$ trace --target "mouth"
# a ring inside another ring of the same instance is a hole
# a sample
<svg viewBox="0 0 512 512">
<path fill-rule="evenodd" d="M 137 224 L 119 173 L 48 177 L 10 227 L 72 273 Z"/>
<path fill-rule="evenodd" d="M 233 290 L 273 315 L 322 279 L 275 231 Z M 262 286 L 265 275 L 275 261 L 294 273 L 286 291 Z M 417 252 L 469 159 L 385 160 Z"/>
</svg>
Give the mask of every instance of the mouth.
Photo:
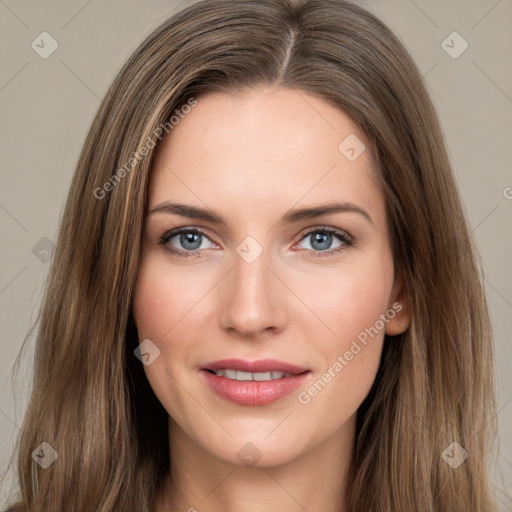
<svg viewBox="0 0 512 512">
<path fill-rule="evenodd" d="M 285 378 L 289 378 L 295 376 L 292 374 L 279 371 L 257 372 L 254 373 L 250 372 L 241 371 L 233 369 L 221 369 L 216 371 L 210 370 L 205 370 L 219 377 L 224 377 L 231 380 L 244 381 L 267 381 Z"/>
<path fill-rule="evenodd" d="M 212 390 L 221 397 L 233 403 L 240 405 L 266 405 L 282 398 L 294 391 L 302 384 L 307 375 L 312 372 L 309 369 L 281 361 L 268 359 L 253 361 L 234 359 L 227 359 L 213 362 L 206 365 L 201 370 Z"/>
</svg>

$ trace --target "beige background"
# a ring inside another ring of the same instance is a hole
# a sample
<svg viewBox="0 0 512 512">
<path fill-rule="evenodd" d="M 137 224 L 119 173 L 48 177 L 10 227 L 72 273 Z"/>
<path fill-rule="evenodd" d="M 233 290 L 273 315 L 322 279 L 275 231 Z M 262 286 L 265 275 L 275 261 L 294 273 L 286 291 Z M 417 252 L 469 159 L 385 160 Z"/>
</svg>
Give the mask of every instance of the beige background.
<svg viewBox="0 0 512 512">
<path fill-rule="evenodd" d="M 16 0 L 0 0 L 0 32 L 3 36 L 0 72 L 1 152 L 0 226 L 2 239 L 0 258 L 0 315 L 2 331 L 0 367 L 0 471 L 4 470 L 22 419 L 30 386 L 30 362 L 33 346 L 31 342 L 16 382 L 11 381 L 12 367 L 31 322 L 35 319 L 42 286 L 49 264 L 33 253 L 33 246 L 44 237 L 55 241 L 59 217 L 81 146 L 100 101 L 121 65 L 142 39 L 168 16 L 187 5 L 187 1 L 91 1 L 27 2 Z M 501 432 L 498 465 L 493 472 L 496 484 L 512 493 L 512 274 L 510 270 L 512 251 L 512 71 L 511 0 L 452 1 L 400 0 L 368 0 L 362 3 L 388 23 L 409 49 L 425 77 L 439 113 L 470 224 L 482 257 L 486 274 L 485 284 L 496 334 L 498 407 Z M 58 42 L 58 49 L 46 59 L 41 58 L 30 46 L 43 30 L 47 32 Z M 440 45 L 455 30 L 469 43 L 468 49 L 454 60 Z M 16 483 L 15 477 L 9 473 L 0 491 L 0 507 L 5 506 L 4 497 Z M 512 510 L 512 500 L 499 494 L 502 510 Z"/>
</svg>

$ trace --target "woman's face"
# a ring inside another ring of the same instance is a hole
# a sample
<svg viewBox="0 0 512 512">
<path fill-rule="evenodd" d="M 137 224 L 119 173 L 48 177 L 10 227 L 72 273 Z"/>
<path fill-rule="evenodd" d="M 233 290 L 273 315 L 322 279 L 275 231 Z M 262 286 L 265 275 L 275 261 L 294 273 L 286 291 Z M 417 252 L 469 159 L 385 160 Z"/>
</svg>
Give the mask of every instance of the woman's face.
<svg viewBox="0 0 512 512">
<path fill-rule="evenodd" d="M 395 280 L 384 196 L 372 175 L 369 143 L 348 116 L 324 100 L 300 90 L 255 88 L 244 96 L 209 94 L 199 97 L 196 104 L 162 140 L 153 163 L 140 268 L 134 294 L 133 312 L 141 343 L 146 374 L 155 393 L 171 417 L 171 430 L 201 451 L 223 461 L 239 465 L 271 466 L 286 463 L 337 436 L 351 437 L 357 410 L 372 386 L 379 364 L 384 334 L 398 334 L 408 326 L 408 309 L 399 280 Z M 329 213 L 309 211 L 330 205 L 339 205 Z"/>
</svg>

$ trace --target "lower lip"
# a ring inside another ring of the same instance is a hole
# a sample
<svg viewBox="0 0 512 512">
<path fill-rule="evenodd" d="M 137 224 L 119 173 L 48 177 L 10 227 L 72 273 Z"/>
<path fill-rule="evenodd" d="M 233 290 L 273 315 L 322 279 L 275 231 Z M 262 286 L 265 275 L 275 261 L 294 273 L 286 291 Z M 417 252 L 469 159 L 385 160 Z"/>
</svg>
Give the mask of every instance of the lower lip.
<svg viewBox="0 0 512 512">
<path fill-rule="evenodd" d="M 206 370 L 202 370 L 211 388 L 221 397 L 229 401 L 240 405 L 259 406 L 268 404 L 276 401 L 288 395 L 300 387 L 300 386 L 310 372 L 305 372 L 296 376 L 266 381 L 241 381 L 229 379 L 225 377 L 218 376 Z"/>
</svg>

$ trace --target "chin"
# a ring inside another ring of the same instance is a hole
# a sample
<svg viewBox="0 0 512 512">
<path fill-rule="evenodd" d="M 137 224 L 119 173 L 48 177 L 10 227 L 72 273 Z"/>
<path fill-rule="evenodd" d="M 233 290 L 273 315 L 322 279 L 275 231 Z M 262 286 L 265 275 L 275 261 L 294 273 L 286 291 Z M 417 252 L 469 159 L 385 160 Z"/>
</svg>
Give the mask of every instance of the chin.
<svg viewBox="0 0 512 512">
<path fill-rule="evenodd" d="M 212 443 L 210 438 L 208 444 L 203 446 L 211 455 L 222 462 L 240 467 L 255 468 L 270 468 L 284 465 L 299 457 L 311 448 L 305 441 L 304 433 L 299 430 L 295 436 L 288 427 L 280 434 L 269 435 L 256 432 L 252 435 L 246 432 L 242 435 L 236 435 L 223 443 Z"/>
</svg>

